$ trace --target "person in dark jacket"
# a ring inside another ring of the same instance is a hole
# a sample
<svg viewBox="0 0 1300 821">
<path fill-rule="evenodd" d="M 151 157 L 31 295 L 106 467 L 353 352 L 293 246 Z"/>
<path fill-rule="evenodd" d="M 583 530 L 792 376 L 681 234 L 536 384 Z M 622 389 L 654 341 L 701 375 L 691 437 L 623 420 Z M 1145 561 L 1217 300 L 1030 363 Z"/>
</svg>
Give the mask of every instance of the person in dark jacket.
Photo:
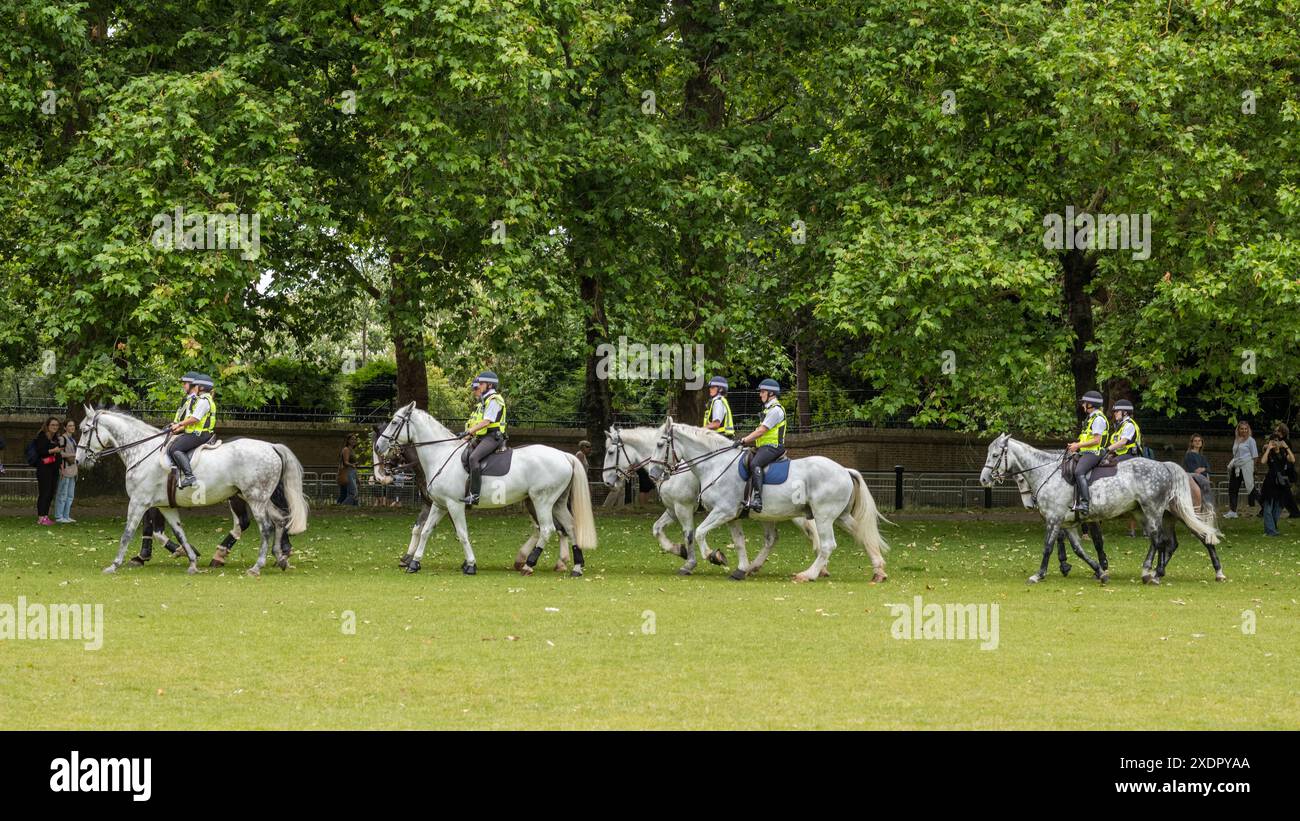
<svg viewBox="0 0 1300 821">
<path fill-rule="evenodd" d="M 1289 430 L 1283 422 L 1277 422 L 1260 457 L 1259 463 L 1267 470 L 1262 486 L 1261 495 L 1262 515 L 1266 536 L 1279 536 L 1277 526 L 1282 508 L 1286 506 L 1286 500 L 1291 497 L 1292 489 L 1296 481 L 1296 457 L 1288 442 Z"/>
<path fill-rule="evenodd" d="M 34 441 L 37 460 L 35 468 L 38 487 L 37 508 L 39 525 L 51 526 L 55 523 L 49 516 L 59 477 L 59 469 L 63 448 L 60 433 L 61 424 L 57 417 L 49 417 Z"/>
</svg>

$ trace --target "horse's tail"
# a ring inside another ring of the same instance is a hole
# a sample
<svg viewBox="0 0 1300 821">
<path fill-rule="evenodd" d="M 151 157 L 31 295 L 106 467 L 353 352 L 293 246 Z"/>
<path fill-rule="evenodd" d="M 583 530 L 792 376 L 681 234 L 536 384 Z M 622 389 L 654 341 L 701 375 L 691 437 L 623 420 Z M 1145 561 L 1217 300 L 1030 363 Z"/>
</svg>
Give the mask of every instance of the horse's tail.
<svg viewBox="0 0 1300 821">
<path fill-rule="evenodd" d="M 591 495 L 588 480 L 587 469 L 576 456 L 570 454 L 569 458 L 572 466 L 572 476 L 570 488 L 570 498 L 574 520 L 574 545 L 584 550 L 597 547 L 597 540 Z"/>
<path fill-rule="evenodd" d="M 282 468 L 280 480 L 283 486 L 289 507 L 288 535 L 296 535 L 302 533 L 307 529 L 308 505 L 302 489 L 304 471 L 300 462 L 288 447 L 282 444 L 272 445 L 282 460 Z"/>
<path fill-rule="evenodd" d="M 1216 525 L 1216 519 L 1213 504 L 1209 500 L 1204 501 L 1200 513 L 1195 509 L 1189 484 L 1192 480 L 1181 465 L 1173 462 L 1164 463 L 1172 479 L 1174 493 L 1170 508 L 1206 545 L 1218 544 L 1221 534 Z"/>
<path fill-rule="evenodd" d="M 866 550 L 872 561 L 874 570 L 883 571 L 884 564 L 883 553 L 889 551 L 889 546 L 880 534 L 878 523 L 882 518 L 861 473 L 856 470 L 848 469 L 853 482 L 853 495 L 850 508 L 850 515 L 854 522 L 854 537 Z"/>
</svg>

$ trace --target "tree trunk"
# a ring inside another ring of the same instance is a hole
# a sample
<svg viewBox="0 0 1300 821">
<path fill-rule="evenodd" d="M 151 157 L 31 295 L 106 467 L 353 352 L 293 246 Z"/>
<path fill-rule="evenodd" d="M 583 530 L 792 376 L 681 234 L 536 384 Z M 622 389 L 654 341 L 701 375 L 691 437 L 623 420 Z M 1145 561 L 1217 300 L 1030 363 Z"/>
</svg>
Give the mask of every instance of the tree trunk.
<svg viewBox="0 0 1300 821">
<path fill-rule="evenodd" d="M 395 351 L 397 405 L 402 406 L 414 400 L 418 408 L 427 410 L 429 397 L 428 382 L 423 340 L 422 315 L 416 285 L 411 281 L 410 274 L 403 269 L 401 254 L 393 254 L 391 260 L 391 286 L 389 292 L 389 319 Z"/>
<path fill-rule="evenodd" d="M 1095 260 L 1085 251 L 1074 249 L 1063 253 L 1062 260 L 1064 273 L 1063 282 L 1068 321 L 1074 336 L 1071 358 L 1071 370 L 1074 377 L 1076 409 L 1082 415 L 1077 400 L 1084 392 L 1097 388 L 1097 354 L 1088 348 L 1094 340 L 1093 305 L 1087 290 L 1096 270 Z"/>
<path fill-rule="evenodd" d="M 685 83 L 682 115 L 689 128 L 705 131 L 718 131 L 725 123 L 725 94 L 720 84 L 715 60 L 727 51 L 725 45 L 719 40 L 721 13 L 719 0 L 680 0 L 674 4 L 680 23 L 681 46 L 693 62 L 693 70 Z M 694 227 L 706 224 L 716 216 L 697 211 L 687 215 L 681 241 L 682 271 L 683 283 L 709 283 L 726 278 L 725 261 L 716 249 L 705 249 Z M 704 335 L 700 330 L 724 291 L 718 287 L 706 287 L 694 294 L 693 304 L 698 306 L 695 315 L 688 318 L 686 344 L 701 343 L 707 358 L 721 363 L 725 361 L 726 341 L 721 332 Z M 703 417 L 707 391 L 703 387 L 691 389 L 689 374 L 685 375 L 670 401 L 670 411 L 676 418 L 694 425 Z"/>
<path fill-rule="evenodd" d="M 808 391 L 808 381 L 807 362 L 804 353 L 805 346 L 802 342 L 797 340 L 795 344 L 796 402 L 796 414 L 799 427 L 806 429 L 811 426 L 810 397 Z"/>
<path fill-rule="evenodd" d="M 599 361 L 596 348 L 608 339 L 609 334 L 604 308 L 604 290 L 597 275 L 592 275 L 584 262 L 585 271 L 580 278 L 581 297 L 588 310 L 584 320 L 587 351 L 586 373 L 582 410 L 587 423 L 587 437 L 593 447 L 593 454 L 604 454 L 604 432 L 613 424 L 613 413 L 609 381 L 598 376 L 597 368 Z"/>
</svg>

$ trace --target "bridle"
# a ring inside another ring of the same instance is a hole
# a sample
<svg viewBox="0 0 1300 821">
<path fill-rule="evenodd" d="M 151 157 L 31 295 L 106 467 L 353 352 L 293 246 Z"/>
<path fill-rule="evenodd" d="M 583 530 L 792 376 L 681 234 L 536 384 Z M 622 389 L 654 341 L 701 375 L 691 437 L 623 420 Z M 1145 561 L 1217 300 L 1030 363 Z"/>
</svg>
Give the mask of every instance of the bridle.
<svg viewBox="0 0 1300 821">
<path fill-rule="evenodd" d="M 99 444 L 99 450 L 92 450 L 90 444 L 83 445 L 79 442 L 75 445 L 78 450 L 85 448 L 88 453 L 88 462 L 92 463 L 101 457 L 112 455 L 130 450 L 146 442 L 161 436 L 170 436 L 171 431 L 170 427 L 165 427 L 156 433 L 130 443 L 108 447 L 104 441 L 98 430 L 100 419 L 101 411 L 94 414 L 88 423 L 82 425 L 82 435 L 87 441 Z M 159 450 L 166 444 L 165 440 L 141 458 L 126 468 L 128 473 Z"/>
<path fill-rule="evenodd" d="M 1045 462 L 1031 467 L 1013 471 L 1009 470 L 1009 464 L 1008 453 L 1011 437 L 1008 435 L 990 473 L 992 480 L 1000 484 L 1008 478 L 1032 472 L 1053 463 Z M 1037 493 L 1055 473 L 1054 470 L 1049 472 L 1042 482 L 1029 493 L 1036 504 Z M 1068 449 L 1056 463 L 1058 465 L 1064 462 L 1070 455 Z"/>
<path fill-rule="evenodd" d="M 628 452 L 622 438 L 620 431 L 614 428 L 611 432 L 613 437 L 611 444 L 615 447 L 615 465 L 606 469 L 616 471 L 617 476 L 622 480 L 629 481 L 636 475 L 638 470 L 648 464 L 659 461 L 651 457 L 634 461 Z M 626 459 L 629 465 L 625 468 L 620 466 L 620 458 Z"/>
<path fill-rule="evenodd" d="M 379 437 L 389 439 L 392 446 L 385 451 L 405 446 L 418 447 L 457 441 L 462 439 L 463 435 L 424 441 L 410 441 L 404 444 L 399 441 L 405 432 L 409 437 L 410 422 L 416 406 L 412 405 L 401 418 L 396 431 L 390 436 L 387 430 L 395 423 L 391 420 Z"/>
</svg>

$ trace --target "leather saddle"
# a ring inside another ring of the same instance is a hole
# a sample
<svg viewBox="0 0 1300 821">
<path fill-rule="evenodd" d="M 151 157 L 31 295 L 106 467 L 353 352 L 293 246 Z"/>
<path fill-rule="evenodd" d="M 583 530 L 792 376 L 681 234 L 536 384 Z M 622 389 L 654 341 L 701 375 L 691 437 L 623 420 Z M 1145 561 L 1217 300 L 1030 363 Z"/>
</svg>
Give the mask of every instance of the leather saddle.
<svg viewBox="0 0 1300 821">
<path fill-rule="evenodd" d="M 777 485 L 782 484 L 788 479 L 790 463 L 789 456 L 784 456 L 769 464 L 764 470 L 764 485 Z M 750 474 L 748 463 L 748 458 L 738 460 L 738 471 L 741 479 L 748 481 Z"/>
<path fill-rule="evenodd" d="M 177 486 L 179 479 L 179 468 L 172 464 L 164 447 L 160 455 L 160 460 L 164 469 L 168 470 L 167 485 L 167 496 L 170 507 L 177 507 Z M 189 452 L 191 468 L 196 469 L 203 451 L 215 449 L 222 444 L 222 439 L 215 438 Z M 188 489 L 192 495 L 197 484 Z"/>
<path fill-rule="evenodd" d="M 1107 457 L 1088 472 L 1088 479 L 1090 483 L 1101 479 L 1113 477 L 1117 474 L 1118 464 L 1124 460 Z M 1062 479 L 1073 485 L 1074 477 L 1074 467 L 1076 459 L 1072 458 L 1064 460 L 1061 470 Z"/>
<path fill-rule="evenodd" d="M 510 471 L 514 449 L 508 445 L 508 440 L 504 440 L 498 449 L 490 454 L 481 463 L 483 476 L 504 476 Z M 462 447 L 461 458 L 462 465 L 467 471 L 470 451 L 472 446 Z"/>
</svg>

